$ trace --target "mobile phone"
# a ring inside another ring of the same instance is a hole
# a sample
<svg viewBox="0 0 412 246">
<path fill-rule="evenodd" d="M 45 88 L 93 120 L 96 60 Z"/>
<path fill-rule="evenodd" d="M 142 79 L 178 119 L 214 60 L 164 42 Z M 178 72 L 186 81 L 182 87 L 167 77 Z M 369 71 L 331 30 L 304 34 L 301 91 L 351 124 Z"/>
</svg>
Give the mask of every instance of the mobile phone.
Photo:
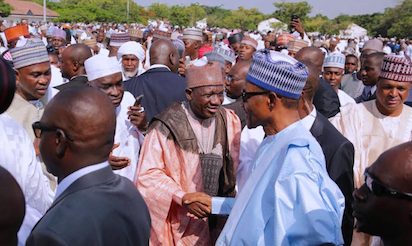
<svg viewBox="0 0 412 246">
<path fill-rule="evenodd" d="M 136 98 L 134 105 L 135 106 L 141 105 L 141 102 L 144 96 L 142 93 L 141 95 L 140 95 L 137 97 Z"/>
<path fill-rule="evenodd" d="M 299 16 L 295 14 L 292 14 L 291 18 L 291 22 L 292 21 L 299 19 Z M 292 33 L 296 31 L 295 27 L 291 26 L 290 28 L 291 32 Z"/>
<path fill-rule="evenodd" d="M 295 14 L 292 14 L 291 19 L 292 21 L 296 19 L 299 19 L 299 16 Z"/>
</svg>

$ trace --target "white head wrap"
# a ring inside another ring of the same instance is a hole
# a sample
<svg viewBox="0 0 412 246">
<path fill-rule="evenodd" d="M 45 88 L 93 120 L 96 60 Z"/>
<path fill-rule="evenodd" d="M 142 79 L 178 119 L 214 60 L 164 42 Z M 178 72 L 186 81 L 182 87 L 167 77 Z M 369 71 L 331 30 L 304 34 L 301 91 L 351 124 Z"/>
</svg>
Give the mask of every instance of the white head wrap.
<svg viewBox="0 0 412 246">
<path fill-rule="evenodd" d="M 119 63 L 116 57 L 96 56 L 92 56 L 92 57 L 86 60 L 85 63 L 85 68 L 89 82 L 109 75 L 111 75 L 117 73 L 121 73 L 122 71 Z"/>
<path fill-rule="evenodd" d="M 118 60 L 121 60 L 124 55 L 135 55 L 139 60 L 139 62 L 141 62 L 145 60 L 145 52 L 141 44 L 134 41 L 130 41 L 121 45 L 118 51 L 117 56 Z"/>
</svg>

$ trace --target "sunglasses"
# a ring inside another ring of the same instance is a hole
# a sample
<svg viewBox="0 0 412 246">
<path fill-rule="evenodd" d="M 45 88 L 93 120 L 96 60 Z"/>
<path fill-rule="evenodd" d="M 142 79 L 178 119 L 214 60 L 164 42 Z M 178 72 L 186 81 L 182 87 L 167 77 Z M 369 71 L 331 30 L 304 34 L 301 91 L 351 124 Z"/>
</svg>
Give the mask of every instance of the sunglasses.
<svg viewBox="0 0 412 246">
<path fill-rule="evenodd" d="M 38 121 L 32 124 L 32 127 L 36 138 L 40 138 L 41 136 L 42 131 L 55 131 L 59 129 L 62 130 L 67 137 L 70 141 L 74 141 L 74 140 L 67 132 L 62 129 L 58 127 L 48 126 L 40 125 L 42 124 Z"/>
<path fill-rule="evenodd" d="M 412 194 L 399 191 L 390 188 L 382 184 L 379 181 L 375 180 L 369 173 L 367 168 L 364 175 L 365 177 L 365 183 L 368 188 L 374 195 L 379 196 L 385 195 L 385 194 L 393 197 L 401 199 L 412 200 Z"/>
<path fill-rule="evenodd" d="M 242 91 L 242 94 L 241 94 L 243 102 L 247 102 L 247 100 L 254 96 L 259 95 L 263 95 L 271 93 L 271 91 L 267 91 L 255 92 L 250 92 Z"/>
<path fill-rule="evenodd" d="M 235 78 L 230 75 L 226 75 L 228 76 L 225 76 L 225 80 L 226 80 L 230 83 L 237 81 L 240 81 L 245 79 L 243 78 Z"/>
</svg>

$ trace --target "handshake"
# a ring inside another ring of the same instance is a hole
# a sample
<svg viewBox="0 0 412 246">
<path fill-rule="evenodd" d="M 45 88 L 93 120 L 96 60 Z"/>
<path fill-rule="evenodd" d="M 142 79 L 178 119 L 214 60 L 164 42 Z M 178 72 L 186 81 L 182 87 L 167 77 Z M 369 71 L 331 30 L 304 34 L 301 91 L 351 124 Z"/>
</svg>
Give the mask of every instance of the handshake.
<svg viewBox="0 0 412 246">
<path fill-rule="evenodd" d="M 188 212 L 188 216 L 189 216 L 196 219 L 200 219 L 209 216 L 211 213 L 211 197 L 208 195 L 202 192 L 197 192 L 193 193 L 189 193 L 185 194 L 182 198 L 182 206 L 186 208 Z"/>
</svg>

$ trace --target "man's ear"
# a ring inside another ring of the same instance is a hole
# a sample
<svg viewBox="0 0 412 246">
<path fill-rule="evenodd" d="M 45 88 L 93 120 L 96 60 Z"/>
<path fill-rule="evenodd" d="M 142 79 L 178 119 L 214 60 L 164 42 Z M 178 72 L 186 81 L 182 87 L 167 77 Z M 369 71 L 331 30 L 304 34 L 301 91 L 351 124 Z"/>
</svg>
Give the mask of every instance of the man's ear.
<svg viewBox="0 0 412 246">
<path fill-rule="evenodd" d="M 20 72 L 16 69 L 14 69 L 15 74 L 16 78 L 16 88 L 18 88 L 19 87 L 20 77 L 21 76 Z"/>
<path fill-rule="evenodd" d="M 280 100 L 280 98 L 278 98 L 276 93 L 272 92 L 268 95 L 268 105 L 270 110 L 272 110 L 275 106 L 277 102 L 277 100 Z"/>
<path fill-rule="evenodd" d="M 77 61 L 73 61 L 72 65 L 72 69 L 75 73 L 76 72 L 78 71 L 80 67 L 80 63 Z"/>
<path fill-rule="evenodd" d="M 56 153 L 55 153 L 58 158 L 61 159 L 64 157 L 67 147 L 67 141 L 69 141 L 69 140 L 63 130 L 59 129 L 57 129 L 54 134 L 55 138 L 56 149 Z"/>
<path fill-rule="evenodd" d="M 192 101 L 193 99 L 193 89 L 187 88 L 186 87 L 185 94 L 186 92 L 186 98 L 189 100 L 187 101 Z"/>
</svg>

